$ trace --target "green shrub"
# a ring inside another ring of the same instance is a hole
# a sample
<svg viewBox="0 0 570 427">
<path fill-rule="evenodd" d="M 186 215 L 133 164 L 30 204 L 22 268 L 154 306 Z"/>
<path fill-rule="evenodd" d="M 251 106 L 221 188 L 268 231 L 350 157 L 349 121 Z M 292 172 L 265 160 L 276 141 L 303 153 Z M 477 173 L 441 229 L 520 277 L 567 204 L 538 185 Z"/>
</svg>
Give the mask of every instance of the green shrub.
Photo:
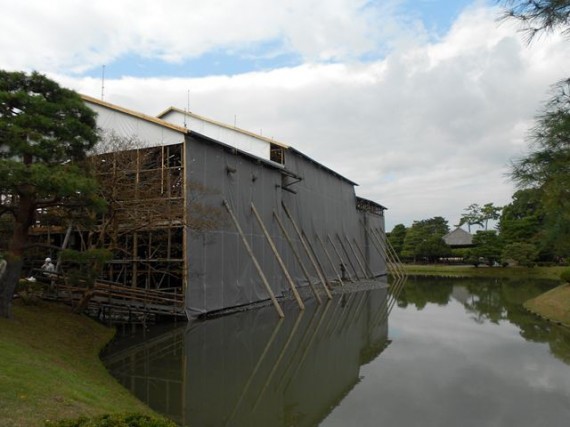
<svg viewBox="0 0 570 427">
<path fill-rule="evenodd" d="M 87 417 L 82 417 L 72 420 L 50 421 L 45 422 L 46 427 L 176 427 L 176 424 L 171 421 L 161 418 L 146 415 L 138 414 L 107 415 L 89 418 Z"/>
<path fill-rule="evenodd" d="M 538 250 L 535 245 L 527 243 L 521 242 L 515 242 L 517 243 L 512 243 L 505 246 L 502 252 L 502 259 L 506 261 L 511 260 L 515 261 L 518 265 L 526 267 L 534 267 L 536 264 L 536 260 L 538 257 Z"/>
<path fill-rule="evenodd" d="M 563 281 L 569 283 L 570 283 L 570 269 L 567 269 L 563 271 L 560 276 Z"/>
</svg>

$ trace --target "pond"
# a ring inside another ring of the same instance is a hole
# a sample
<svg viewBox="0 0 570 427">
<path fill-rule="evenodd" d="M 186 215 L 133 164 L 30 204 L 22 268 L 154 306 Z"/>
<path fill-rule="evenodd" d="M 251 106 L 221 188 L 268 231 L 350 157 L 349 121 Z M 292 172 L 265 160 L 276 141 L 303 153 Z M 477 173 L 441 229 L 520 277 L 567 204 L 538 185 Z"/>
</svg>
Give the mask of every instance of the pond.
<svg viewBox="0 0 570 427">
<path fill-rule="evenodd" d="M 384 288 L 335 296 L 328 304 L 307 303 L 307 308 L 301 313 L 294 304 L 284 305 L 285 319 L 280 321 L 271 307 L 185 324 L 156 326 L 140 334 L 128 334 L 114 343 L 104 357 L 108 369 L 129 390 L 152 408 L 184 426 L 459 426 L 567 426 L 570 413 L 570 331 L 539 319 L 522 309 L 522 302 L 554 286 L 553 282 L 538 280 L 410 278 L 395 301 Z"/>
</svg>

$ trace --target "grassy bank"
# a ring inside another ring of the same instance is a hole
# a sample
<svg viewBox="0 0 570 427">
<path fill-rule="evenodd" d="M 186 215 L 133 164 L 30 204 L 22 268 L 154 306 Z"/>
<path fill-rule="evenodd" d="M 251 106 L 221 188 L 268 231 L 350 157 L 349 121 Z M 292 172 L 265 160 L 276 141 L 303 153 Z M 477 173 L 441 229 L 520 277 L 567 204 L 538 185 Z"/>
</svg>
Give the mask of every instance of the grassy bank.
<svg viewBox="0 0 570 427">
<path fill-rule="evenodd" d="M 535 267 L 531 268 L 521 267 L 490 267 L 482 266 L 478 267 L 462 265 L 461 266 L 439 265 L 419 265 L 405 264 L 404 267 L 409 274 L 418 275 L 440 276 L 451 277 L 512 277 L 546 279 L 559 280 L 561 272 L 569 267 Z"/>
<path fill-rule="evenodd" d="M 530 311 L 546 318 L 554 322 L 563 324 L 568 327 L 570 327 L 570 284 L 564 284 L 524 303 L 524 307 Z"/>
<path fill-rule="evenodd" d="M 12 319 L 0 319 L 0 426 L 43 426 L 45 421 L 66 418 L 75 418 L 83 415 L 90 416 L 106 413 L 131 412 L 152 413 L 150 409 L 134 397 L 109 375 L 98 356 L 100 351 L 113 336 L 114 331 L 101 325 L 86 317 L 72 314 L 68 307 L 43 302 L 40 306 L 26 306 L 16 302 Z"/>
</svg>

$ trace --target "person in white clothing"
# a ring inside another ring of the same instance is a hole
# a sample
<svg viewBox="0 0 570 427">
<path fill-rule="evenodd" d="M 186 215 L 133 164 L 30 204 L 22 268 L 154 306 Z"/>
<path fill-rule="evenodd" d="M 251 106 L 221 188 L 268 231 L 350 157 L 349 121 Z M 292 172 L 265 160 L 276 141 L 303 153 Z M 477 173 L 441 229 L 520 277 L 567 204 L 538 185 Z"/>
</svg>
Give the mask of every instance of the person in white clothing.
<svg viewBox="0 0 570 427">
<path fill-rule="evenodd" d="M 50 257 L 46 258 L 44 263 L 41 268 L 42 271 L 47 273 L 51 273 L 55 272 L 55 267 Z"/>
</svg>

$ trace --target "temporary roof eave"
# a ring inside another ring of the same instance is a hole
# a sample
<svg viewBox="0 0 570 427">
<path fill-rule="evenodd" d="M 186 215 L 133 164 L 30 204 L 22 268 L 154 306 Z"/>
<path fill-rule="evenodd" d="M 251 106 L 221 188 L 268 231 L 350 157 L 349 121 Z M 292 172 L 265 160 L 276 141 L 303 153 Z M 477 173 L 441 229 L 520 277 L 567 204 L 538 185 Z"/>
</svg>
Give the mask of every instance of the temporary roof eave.
<svg viewBox="0 0 570 427">
<path fill-rule="evenodd" d="M 156 116 L 161 119 L 171 112 L 175 112 L 186 115 L 190 117 L 199 120 L 237 132 L 281 147 L 305 159 L 330 173 L 354 186 L 358 186 L 358 184 L 348 179 L 340 174 L 318 162 L 303 153 L 292 147 L 279 141 L 256 134 L 252 132 L 217 121 L 188 111 L 185 111 L 175 107 L 170 107 Z"/>
<path fill-rule="evenodd" d="M 169 122 L 156 117 L 150 116 L 104 101 L 86 95 L 80 94 L 82 99 L 87 102 L 114 110 L 123 113 L 127 115 L 151 122 L 160 126 L 168 128 L 172 130 L 180 132 L 184 134 L 188 133 L 187 129 L 183 127 L 175 125 Z"/>
<path fill-rule="evenodd" d="M 289 148 L 289 146 L 279 141 L 259 135 L 249 131 L 221 122 L 187 111 L 185 111 L 175 107 L 170 107 L 156 116 L 161 119 L 165 116 L 171 112 L 176 112 L 217 126 L 237 132 L 260 140 L 276 145 L 283 148 Z"/>
</svg>

